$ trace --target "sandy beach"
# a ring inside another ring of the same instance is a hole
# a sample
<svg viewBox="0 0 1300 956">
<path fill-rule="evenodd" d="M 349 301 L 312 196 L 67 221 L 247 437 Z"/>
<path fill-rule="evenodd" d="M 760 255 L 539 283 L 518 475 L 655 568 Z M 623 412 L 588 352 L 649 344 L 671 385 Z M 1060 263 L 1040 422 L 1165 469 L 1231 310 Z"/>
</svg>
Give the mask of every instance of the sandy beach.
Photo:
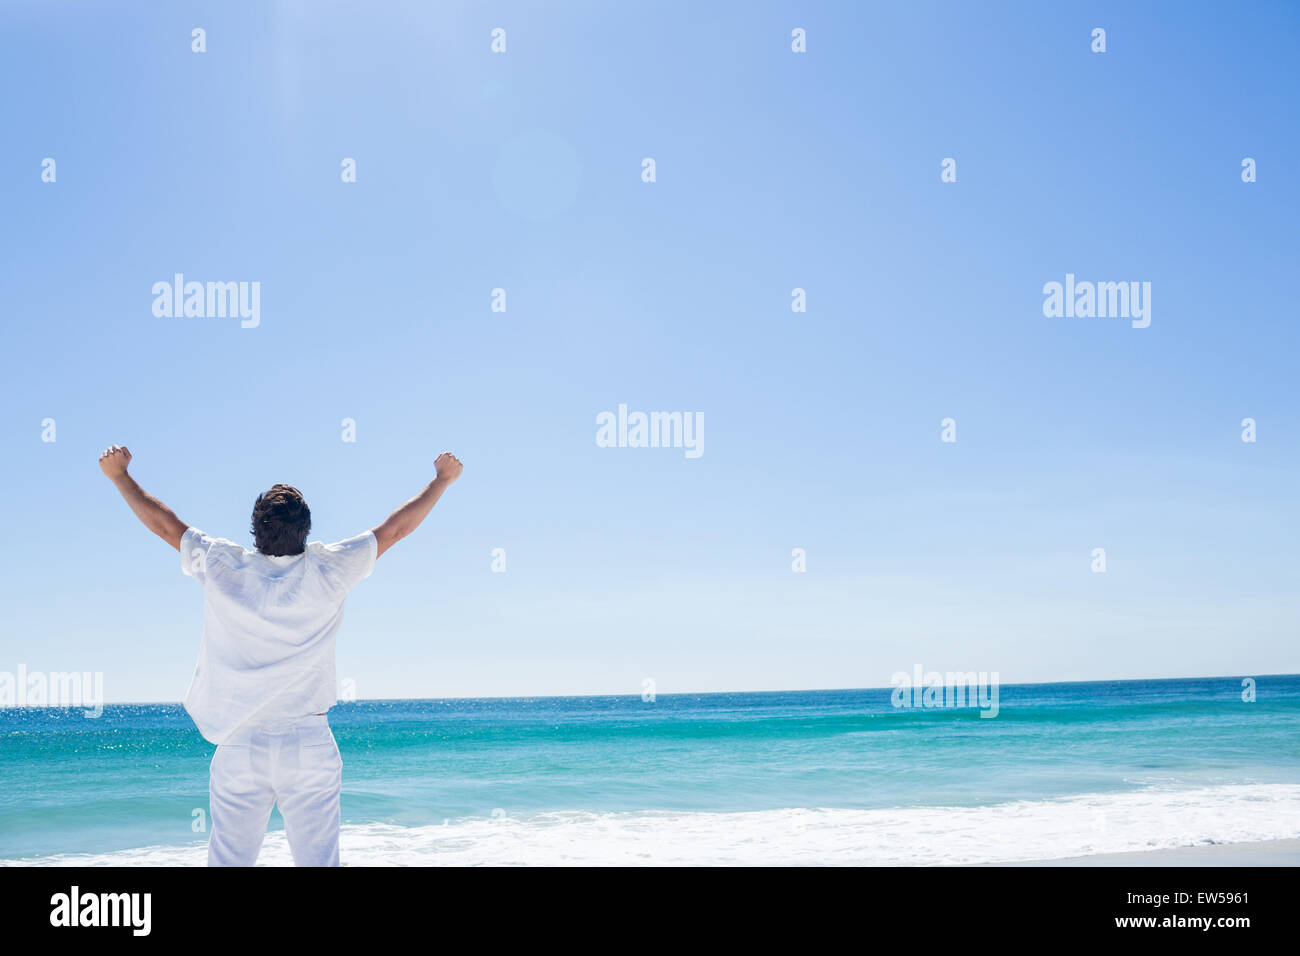
<svg viewBox="0 0 1300 956">
<path fill-rule="evenodd" d="M 1182 847 L 1144 851 L 1103 854 L 1047 860 L 1038 860 L 1004 865 L 1019 866 L 1080 866 L 1101 867 L 1124 866 L 1206 866 L 1219 867 L 1300 866 L 1300 838 L 1269 841 Z"/>
</svg>

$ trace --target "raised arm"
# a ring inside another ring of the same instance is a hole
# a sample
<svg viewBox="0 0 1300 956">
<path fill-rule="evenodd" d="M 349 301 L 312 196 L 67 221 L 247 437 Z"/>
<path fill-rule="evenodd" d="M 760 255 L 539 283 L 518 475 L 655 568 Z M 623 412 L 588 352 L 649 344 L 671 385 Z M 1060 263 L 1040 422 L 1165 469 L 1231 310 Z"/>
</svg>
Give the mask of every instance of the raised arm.
<svg viewBox="0 0 1300 956">
<path fill-rule="evenodd" d="M 127 447 L 114 445 L 105 450 L 99 458 L 100 469 L 114 484 L 134 513 L 146 527 L 179 551 L 182 536 L 189 527 L 183 522 L 163 503 L 143 490 L 126 471 L 132 457 Z"/>
<path fill-rule="evenodd" d="M 445 491 L 461 474 L 464 465 L 453 455 L 445 451 L 435 459 L 436 476 L 420 493 L 397 509 L 380 525 L 372 530 L 377 540 L 377 556 L 381 555 L 396 542 L 409 534 L 419 526 Z"/>
</svg>

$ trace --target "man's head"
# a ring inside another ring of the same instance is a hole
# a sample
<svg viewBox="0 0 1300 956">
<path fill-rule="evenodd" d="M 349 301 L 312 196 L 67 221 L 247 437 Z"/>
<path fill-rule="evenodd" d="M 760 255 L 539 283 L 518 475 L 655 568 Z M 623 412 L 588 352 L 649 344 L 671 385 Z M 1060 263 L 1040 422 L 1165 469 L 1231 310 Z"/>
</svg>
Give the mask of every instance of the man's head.
<svg viewBox="0 0 1300 956">
<path fill-rule="evenodd" d="M 268 491 L 258 496 L 252 514 L 252 530 L 257 550 L 268 556 L 298 555 L 304 552 L 306 540 L 311 528 L 311 513 L 301 493 L 295 488 L 286 484 L 276 484 Z"/>
</svg>

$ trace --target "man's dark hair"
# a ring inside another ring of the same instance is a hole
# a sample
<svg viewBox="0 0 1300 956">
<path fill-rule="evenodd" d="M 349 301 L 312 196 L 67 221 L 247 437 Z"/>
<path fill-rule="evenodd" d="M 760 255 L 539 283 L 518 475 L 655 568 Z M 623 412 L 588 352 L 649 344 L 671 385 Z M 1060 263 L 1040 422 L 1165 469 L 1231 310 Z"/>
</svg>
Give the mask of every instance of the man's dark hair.
<svg viewBox="0 0 1300 956">
<path fill-rule="evenodd" d="M 311 528 L 311 513 L 300 491 L 292 486 L 285 484 L 276 484 L 268 491 L 258 496 L 252 514 L 252 530 L 257 550 L 268 556 L 298 555 L 304 552 L 306 540 Z"/>
</svg>

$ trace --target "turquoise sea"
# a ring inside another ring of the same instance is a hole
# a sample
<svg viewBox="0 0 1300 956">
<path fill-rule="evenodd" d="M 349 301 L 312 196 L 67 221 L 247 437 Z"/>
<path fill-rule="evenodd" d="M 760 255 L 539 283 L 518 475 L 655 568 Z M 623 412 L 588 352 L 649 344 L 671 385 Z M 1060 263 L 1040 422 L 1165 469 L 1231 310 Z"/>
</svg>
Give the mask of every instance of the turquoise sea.
<svg viewBox="0 0 1300 956">
<path fill-rule="evenodd" d="M 1300 836 L 1300 675 L 1256 677 L 1255 701 L 1243 700 L 1243 677 L 1002 686 L 997 717 L 983 719 L 975 708 L 895 708 L 889 689 L 601 697 L 363 701 L 338 704 L 329 716 L 344 759 L 343 864 L 535 863 L 977 863 Z M 96 719 L 78 709 L 0 708 L 0 863 L 203 863 L 206 836 L 207 770 L 213 751 L 178 705 L 108 705 Z M 269 834 L 262 862 L 289 862 L 281 832 Z"/>
</svg>

